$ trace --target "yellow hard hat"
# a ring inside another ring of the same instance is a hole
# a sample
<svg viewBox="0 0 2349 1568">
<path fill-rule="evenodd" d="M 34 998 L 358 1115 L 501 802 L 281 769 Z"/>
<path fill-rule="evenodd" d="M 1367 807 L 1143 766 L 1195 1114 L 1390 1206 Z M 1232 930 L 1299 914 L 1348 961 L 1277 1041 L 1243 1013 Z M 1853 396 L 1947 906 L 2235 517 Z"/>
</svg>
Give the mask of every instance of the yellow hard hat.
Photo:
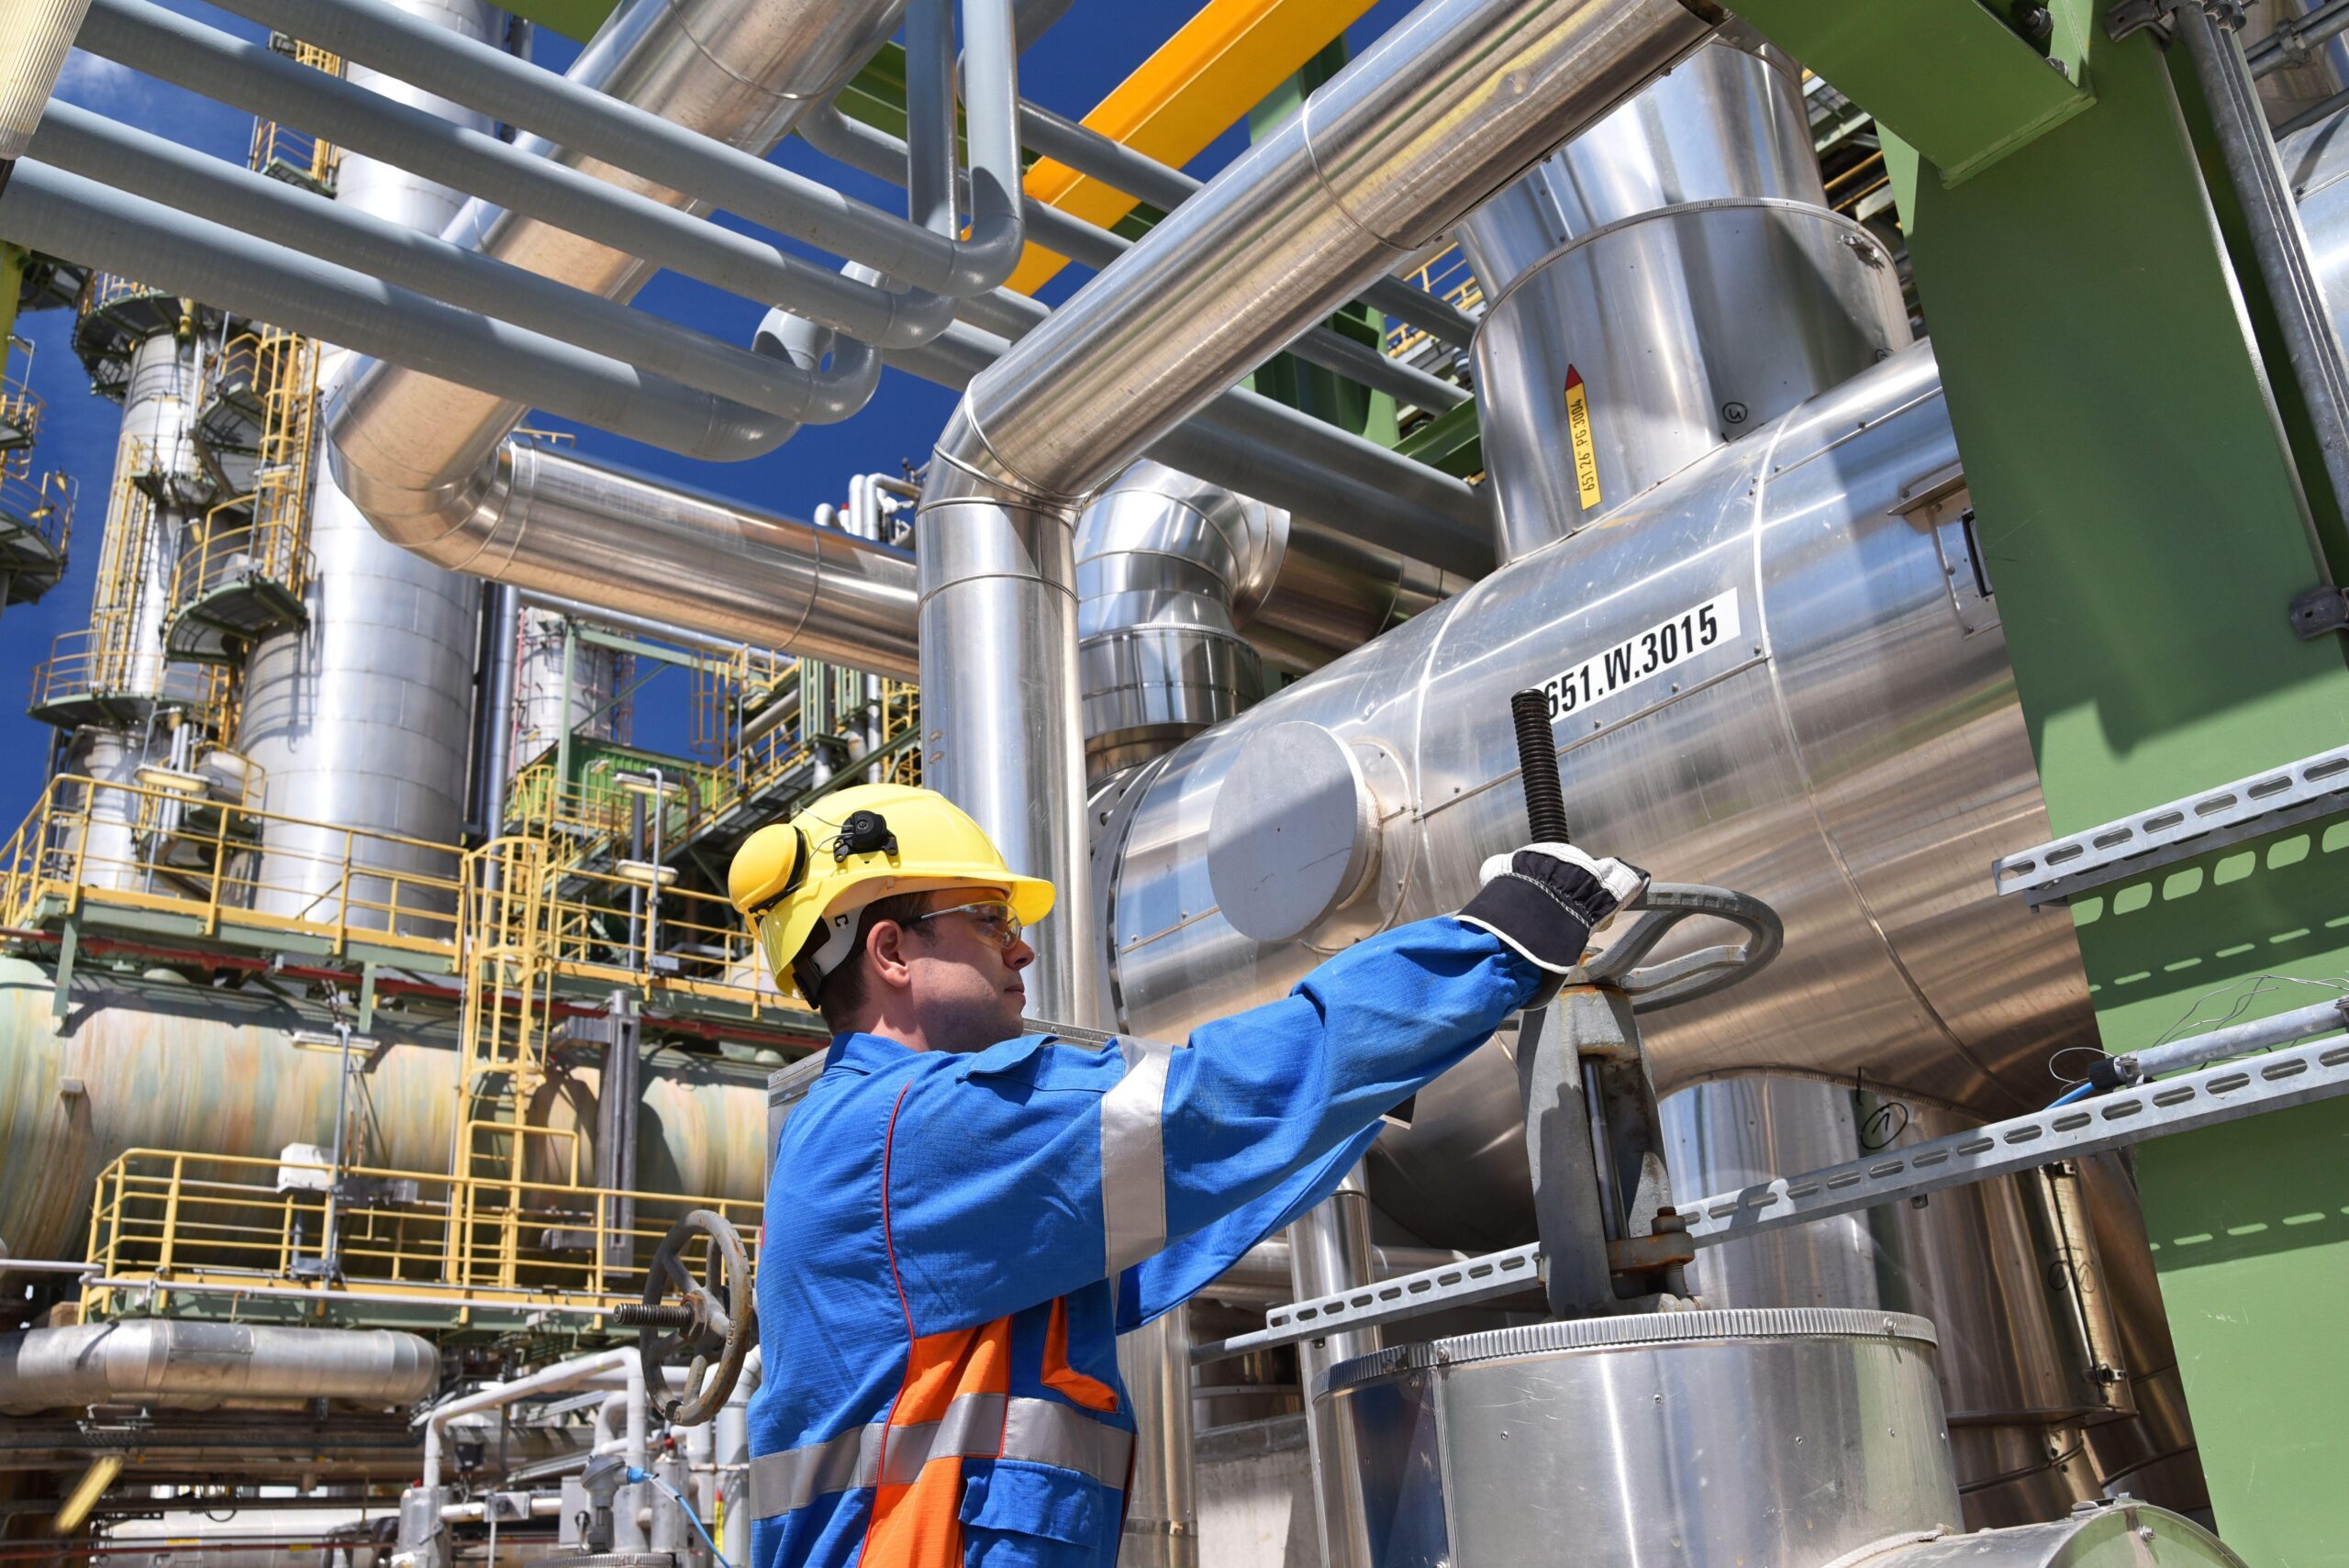
<svg viewBox="0 0 2349 1568">
<path fill-rule="evenodd" d="M 829 929 L 842 951 L 819 966 L 828 971 L 844 958 L 863 908 L 875 900 L 906 893 L 971 886 L 1002 888 L 1022 926 L 1032 926 L 1050 914 L 1056 893 L 1051 882 L 1013 873 L 987 835 L 966 814 L 932 790 L 895 784 L 852 786 L 824 796 L 786 822 L 761 828 L 740 845 L 729 870 L 729 898 L 754 928 L 779 986 L 793 995 L 799 991 L 792 967 L 820 922 Z"/>
</svg>

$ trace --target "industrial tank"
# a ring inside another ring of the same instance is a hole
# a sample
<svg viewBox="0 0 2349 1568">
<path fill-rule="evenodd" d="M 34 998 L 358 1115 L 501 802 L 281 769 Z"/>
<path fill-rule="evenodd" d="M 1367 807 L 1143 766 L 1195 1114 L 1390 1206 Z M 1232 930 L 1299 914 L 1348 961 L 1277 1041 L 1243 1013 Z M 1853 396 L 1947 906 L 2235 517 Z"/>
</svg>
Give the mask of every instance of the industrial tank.
<svg viewBox="0 0 2349 1568">
<path fill-rule="evenodd" d="M 340 1065 L 328 1009 L 254 992 L 197 987 L 162 971 L 149 978 L 83 973 L 63 1022 L 51 1017 L 55 980 L 48 968 L 19 959 L 0 959 L 0 1240 L 18 1258 L 79 1256 L 98 1174 L 128 1150 L 149 1150 L 275 1160 L 291 1145 L 332 1146 Z M 763 1097 L 752 1073 L 664 1051 L 645 1062 L 636 1150 L 639 1189 L 753 1201 L 761 1197 Z M 351 1075 L 349 1106 L 366 1143 L 359 1164 L 430 1174 L 449 1170 L 461 1059 L 452 1021 L 414 1021 L 385 1010 L 374 1018 L 373 1066 Z M 529 1112 L 534 1124 L 577 1129 L 582 1182 L 592 1170 L 597 1073 L 592 1062 L 560 1066 Z M 268 1188 L 267 1173 L 245 1170 L 233 1179 Z M 532 1175 L 560 1181 L 550 1162 Z"/>
<path fill-rule="evenodd" d="M 1485 856 L 1521 841 L 1525 829 L 1506 699 L 1527 685 L 1552 691 L 1566 796 L 1577 839 L 1669 878 L 1731 885 L 1772 902 L 1787 926 L 1785 956 L 1752 983 L 1655 1017 L 1646 1037 L 1661 1094 L 1706 1077 L 1765 1069 L 1878 1083 L 1993 1118 L 2044 1103 L 2049 1056 L 2093 1037 L 2071 929 L 1991 894 L 1990 862 L 2046 836 L 2044 810 L 1929 346 L 1916 346 L 1734 444 L 1142 769 L 1098 800 L 1097 855 L 1113 996 L 1125 1029 L 1175 1039 L 1199 1021 L 1281 995 L 1327 953 L 1375 929 L 1460 907 Z M 1496 1045 L 1423 1095 L 1411 1129 L 1385 1138 L 1373 1162 L 1373 1197 L 1424 1240 L 1477 1249 L 1525 1234 L 1529 1221 L 1513 1068 Z M 1252 875 L 1218 877 L 1217 845 L 1249 846 Z M 1297 724 L 1325 731 L 1331 744 L 1297 762 Z M 1282 788 L 1223 790 L 1233 774 L 1286 779 Z M 1345 853 L 1290 825 L 1325 821 Z"/>
</svg>

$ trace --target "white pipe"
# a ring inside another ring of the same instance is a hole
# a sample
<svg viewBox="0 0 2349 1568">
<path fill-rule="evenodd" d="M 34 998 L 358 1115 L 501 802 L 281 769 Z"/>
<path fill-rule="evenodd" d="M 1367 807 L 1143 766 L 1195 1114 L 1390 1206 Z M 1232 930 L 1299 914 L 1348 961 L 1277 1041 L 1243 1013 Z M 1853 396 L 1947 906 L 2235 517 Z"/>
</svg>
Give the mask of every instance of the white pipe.
<svg viewBox="0 0 2349 1568">
<path fill-rule="evenodd" d="M 573 1389 L 604 1373 L 617 1371 L 629 1376 L 631 1386 L 640 1406 L 642 1399 L 640 1362 L 637 1350 L 611 1350 L 551 1366 L 523 1378 L 495 1384 L 433 1408 L 424 1418 L 425 1437 L 421 1485 L 429 1491 L 440 1485 L 442 1439 L 449 1421 L 457 1416 L 502 1407 L 528 1396 Z M 641 1462 L 632 1454 L 631 1462 Z"/>
</svg>

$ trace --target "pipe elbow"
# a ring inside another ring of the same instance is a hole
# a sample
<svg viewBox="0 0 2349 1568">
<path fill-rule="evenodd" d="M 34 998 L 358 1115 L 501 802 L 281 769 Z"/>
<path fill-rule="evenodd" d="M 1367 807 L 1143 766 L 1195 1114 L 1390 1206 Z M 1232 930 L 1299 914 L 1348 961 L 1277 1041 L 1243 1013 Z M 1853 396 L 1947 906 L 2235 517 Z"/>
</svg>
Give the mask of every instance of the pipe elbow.
<svg viewBox="0 0 2349 1568">
<path fill-rule="evenodd" d="M 952 268 L 944 284 L 944 292 L 959 300 L 985 295 L 1003 285 L 1016 270 L 1027 245 L 1026 222 L 1018 202 L 983 206 L 974 221 L 971 238 L 955 245 Z"/>
<path fill-rule="evenodd" d="M 508 465 L 495 444 L 474 460 L 434 464 L 448 454 L 428 423 L 400 419 L 390 406 L 425 379 L 372 361 L 336 394 L 327 412 L 328 457 L 333 482 L 381 538 L 450 571 L 470 571 L 499 526 L 509 484 Z"/>
</svg>

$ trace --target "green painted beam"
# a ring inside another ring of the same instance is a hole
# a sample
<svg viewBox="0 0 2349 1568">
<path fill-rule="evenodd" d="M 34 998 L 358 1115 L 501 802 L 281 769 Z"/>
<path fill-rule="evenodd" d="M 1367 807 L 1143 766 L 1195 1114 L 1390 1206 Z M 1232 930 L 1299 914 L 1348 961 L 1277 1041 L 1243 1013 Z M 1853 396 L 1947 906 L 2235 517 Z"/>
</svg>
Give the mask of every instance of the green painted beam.
<svg viewBox="0 0 2349 1568">
<path fill-rule="evenodd" d="M 617 0 L 507 0 L 507 8 L 517 16 L 583 43 L 591 38 L 617 6 Z"/>
<path fill-rule="evenodd" d="M 2065 834 L 2333 744 L 2349 729 L 2349 668 L 2340 639 L 2301 643 L 2285 623 L 2287 601 L 2325 573 L 2324 554 L 2244 300 L 2256 275 L 2233 263 L 2177 90 L 2158 45 L 2145 34 L 2114 45 L 2078 28 L 2097 103 L 1954 184 L 1925 169 L 1909 216 L 1909 244 L 2054 829 Z M 2136 1155 L 2151 1234 L 2221 1534 L 2250 1562 L 2282 1568 L 2349 1563 L 2349 1541 L 2325 1518 L 2349 1461 L 2349 1352 L 2329 1330 L 2349 1284 L 2349 1107 L 2336 1103 L 2143 1146 Z M 2076 901 L 2073 917 L 2106 1049 L 2140 1048 L 2176 1029 L 2212 995 L 2257 1017 L 2309 999 L 2306 987 L 2262 976 L 2349 976 L 2349 826 L 2335 822 L 2204 856 Z M 1920 83 L 1958 76 L 1920 48 L 1910 70 Z"/>
<path fill-rule="evenodd" d="M 2087 107 L 2093 98 L 2076 80 L 2075 56 L 2062 47 L 2076 40 L 2059 24 L 2052 58 L 2028 44 L 1979 0 L 1738 0 L 1736 12 L 1918 149 L 1953 183 L 1962 181 Z"/>
</svg>

